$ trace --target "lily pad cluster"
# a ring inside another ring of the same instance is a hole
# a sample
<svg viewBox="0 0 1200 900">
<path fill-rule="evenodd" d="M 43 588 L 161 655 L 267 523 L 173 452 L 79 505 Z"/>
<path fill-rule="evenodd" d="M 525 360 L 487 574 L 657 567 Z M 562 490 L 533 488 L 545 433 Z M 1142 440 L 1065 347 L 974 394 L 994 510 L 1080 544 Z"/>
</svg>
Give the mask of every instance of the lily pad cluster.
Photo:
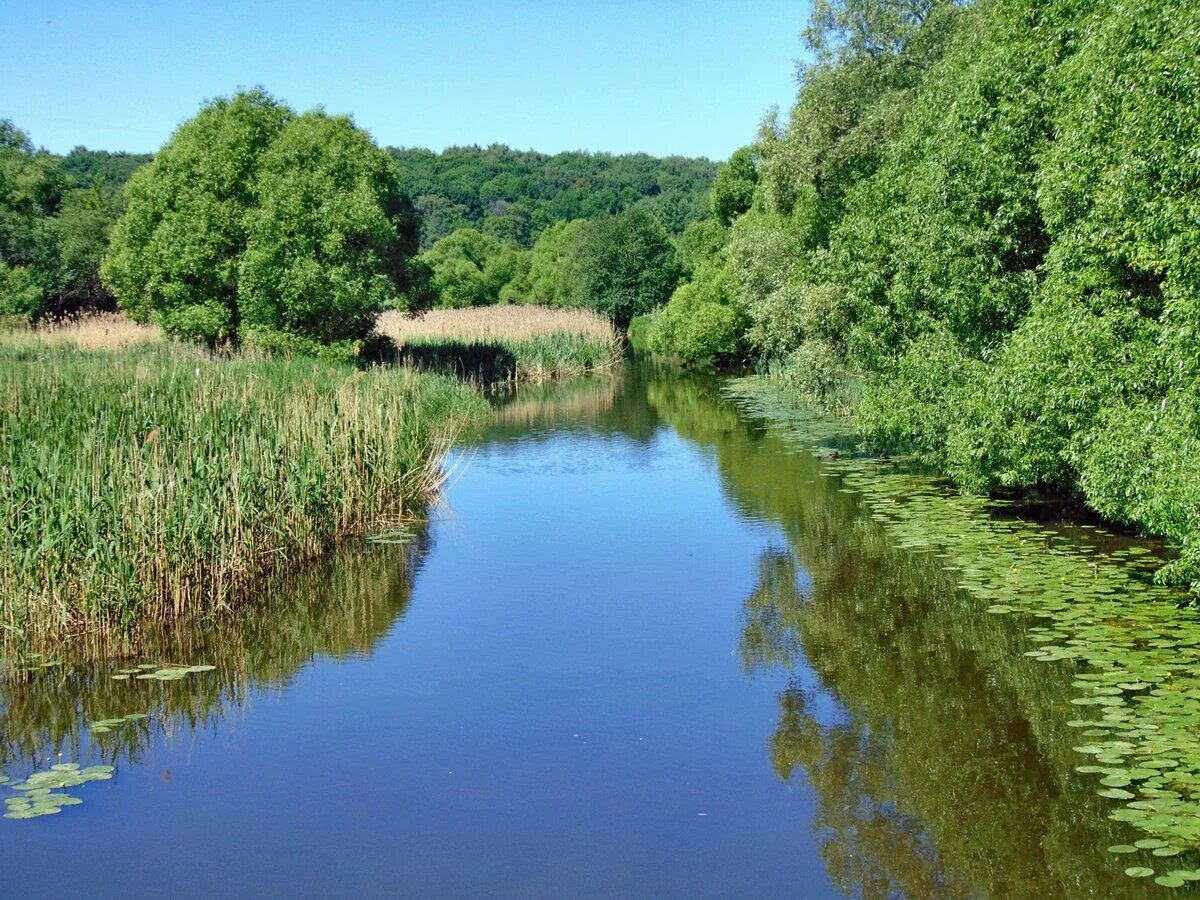
<svg viewBox="0 0 1200 900">
<path fill-rule="evenodd" d="M 59 813 L 63 807 L 82 804 L 83 800 L 62 791 L 63 789 L 78 786 L 90 781 L 106 780 L 112 778 L 113 766 L 95 765 L 82 768 L 76 763 L 58 763 L 43 771 L 33 773 L 23 781 L 8 785 L 15 794 L 4 799 L 5 819 L 30 819 Z M 0 775 L 0 784 L 7 784 L 8 778 Z"/>
<path fill-rule="evenodd" d="M 174 681 L 181 680 L 192 674 L 208 672 L 215 670 L 215 666 L 209 665 L 176 665 L 140 664 L 135 667 L 119 669 L 115 674 L 111 676 L 113 680 L 141 680 Z"/>
<path fill-rule="evenodd" d="M 30 652 L 25 654 L 23 659 L 17 666 L 18 670 L 28 673 L 34 673 L 54 668 L 61 666 L 62 662 L 58 658 L 49 657 L 37 652 Z"/>
<path fill-rule="evenodd" d="M 1062 665 L 1075 690 L 1069 724 L 1081 735 L 1075 750 L 1085 758 L 1076 770 L 1097 777 L 1097 794 L 1121 804 L 1109 816 L 1149 836 L 1139 841 L 1115 846 L 1114 852 L 1141 852 L 1158 861 L 1200 848 L 1200 615 L 1193 608 L 1179 608 L 1180 593 L 1153 584 L 1150 574 L 1159 562 L 1144 546 L 1129 546 L 1105 553 L 1066 540 L 1050 528 L 1002 516 L 1004 503 L 957 494 L 929 476 L 904 470 L 904 461 L 847 456 L 820 449 L 821 439 L 788 421 L 787 431 L 797 448 L 824 453 L 829 472 L 841 478 L 843 488 L 858 492 L 871 516 L 903 549 L 936 554 L 958 579 L 962 591 L 989 613 L 1019 618 L 1031 645 L 1025 655 L 1039 662 Z M 1154 878 L 1157 884 L 1174 888 L 1196 880 L 1200 872 L 1178 867 Z M 1128 868 L 1130 877 L 1150 877 L 1156 871 L 1147 864 Z M 750 400 L 753 410 L 778 423 L 781 417 Z"/>
</svg>

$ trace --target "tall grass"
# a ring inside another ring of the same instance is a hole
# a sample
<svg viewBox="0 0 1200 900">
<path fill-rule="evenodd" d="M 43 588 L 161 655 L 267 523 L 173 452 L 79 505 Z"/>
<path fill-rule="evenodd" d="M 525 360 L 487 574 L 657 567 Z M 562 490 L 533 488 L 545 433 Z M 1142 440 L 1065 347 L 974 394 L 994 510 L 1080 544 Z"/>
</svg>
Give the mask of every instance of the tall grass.
<svg viewBox="0 0 1200 900">
<path fill-rule="evenodd" d="M 541 380 L 614 369 L 624 352 L 619 335 L 608 320 L 588 311 L 527 306 L 494 306 L 469 309 L 435 310 L 413 317 L 391 311 L 380 317 L 376 330 L 395 341 L 405 362 L 418 368 L 439 370 L 487 381 Z"/>
<path fill-rule="evenodd" d="M 471 389 L 447 379 L 392 369 L 353 371 L 302 360 L 220 357 L 166 343 L 92 353 L 27 334 L 0 334 L 0 505 L 7 526 L 0 531 L 0 623 L 11 637 L 44 638 L 85 631 L 111 631 L 144 619 L 176 617 L 224 608 L 254 589 L 265 575 L 320 556 L 341 537 L 412 518 L 440 480 L 440 455 L 463 420 L 483 414 L 484 403 Z"/>
</svg>

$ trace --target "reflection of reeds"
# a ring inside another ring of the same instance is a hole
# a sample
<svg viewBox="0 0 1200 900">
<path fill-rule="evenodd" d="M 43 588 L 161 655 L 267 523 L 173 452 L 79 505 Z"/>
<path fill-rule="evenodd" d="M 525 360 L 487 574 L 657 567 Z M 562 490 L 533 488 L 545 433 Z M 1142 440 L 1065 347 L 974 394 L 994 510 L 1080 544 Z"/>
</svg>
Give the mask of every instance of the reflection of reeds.
<svg viewBox="0 0 1200 900">
<path fill-rule="evenodd" d="M 607 378 L 583 378 L 557 383 L 521 386 L 513 394 L 498 405 L 493 414 L 493 423 L 507 427 L 525 428 L 562 422 L 581 423 L 594 422 L 611 409 L 616 398 L 623 389 L 623 378 L 618 374 Z"/>
<path fill-rule="evenodd" d="M 280 574 L 266 584 L 262 603 L 197 622 L 164 623 L 123 637 L 118 650 L 129 662 L 206 663 L 218 666 L 215 672 L 196 674 L 175 682 L 113 680 L 111 676 L 121 664 L 92 664 L 85 658 L 63 660 L 60 667 L 30 671 L 9 668 L 0 680 L 0 766 L 21 767 L 60 753 L 67 760 L 80 760 L 89 722 L 136 712 L 150 712 L 149 720 L 124 725 L 89 739 L 93 756 L 115 764 L 125 760 L 137 761 L 157 732 L 176 734 L 215 728 L 223 716 L 242 703 L 253 687 L 286 685 L 315 655 L 341 659 L 370 651 L 409 603 L 412 576 L 423 555 L 423 535 L 418 532 L 408 546 L 353 547 L 295 575 Z"/>
<path fill-rule="evenodd" d="M 0 617 L 8 635 L 43 643 L 73 633 L 99 644 L 114 632 L 147 619 L 177 617 L 222 608 L 255 589 L 264 575 L 322 555 L 339 537 L 409 518 L 440 479 L 439 460 L 457 423 L 483 412 L 478 395 L 452 381 L 391 369 L 356 372 L 300 360 L 222 358 L 170 344 L 88 353 L 22 336 L 0 346 L 0 501 L 7 525 L 0 533 Z"/>
<path fill-rule="evenodd" d="M 588 311 L 527 306 L 498 306 L 469 309 L 436 310 L 414 317 L 392 312 L 380 316 L 376 330 L 395 341 L 400 348 L 400 358 L 409 365 L 442 371 L 486 381 L 542 380 L 611 369 L 623 358 L 620 337 L 608 321 Z"/>
</svg>

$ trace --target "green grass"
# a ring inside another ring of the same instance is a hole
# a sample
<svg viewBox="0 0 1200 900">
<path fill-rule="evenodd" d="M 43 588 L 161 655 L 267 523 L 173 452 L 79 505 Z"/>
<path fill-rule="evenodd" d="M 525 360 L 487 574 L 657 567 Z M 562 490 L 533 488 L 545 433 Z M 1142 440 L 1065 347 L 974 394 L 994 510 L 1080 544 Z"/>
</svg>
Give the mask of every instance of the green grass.
<svg viewBox="0 0 1200 900">
<path fill-rule="evenodd" d="M 341 538 L 419 517 L 427 497 L 441 482 L 440 456 L 461 424 L 483 413 L 483 402 L 473 390 L 449 379 L 394 369 L 355 370 L 299 359 L 220 357 L 170 344 L 89 353 L 14 332 L 0 337 L 0 503 L 7 525 L 0 533 L 0 621 L 8 635 L 33 643 L 70 634 L 113 632 L 146 620 L 172 618 L 224 609 L 255 590 L 264 577 L 321 556 Z"/>
</svg>

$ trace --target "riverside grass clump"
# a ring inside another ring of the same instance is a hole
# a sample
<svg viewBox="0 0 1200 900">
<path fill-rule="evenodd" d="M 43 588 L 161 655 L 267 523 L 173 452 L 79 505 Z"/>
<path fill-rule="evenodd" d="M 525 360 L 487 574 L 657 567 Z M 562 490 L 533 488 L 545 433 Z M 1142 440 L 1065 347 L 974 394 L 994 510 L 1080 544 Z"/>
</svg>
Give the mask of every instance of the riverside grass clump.
<svg viewBox="0 0 1200 900">
<path fill-rule="evenodd" d="M 377 322 L 376 331 L 397 343 L 402 360 L 415 367 L 448 372 L 483 381 L 534 381 L 613 370 L 624 355 L 620 338 L 609 320 L 586 310 L 503 305 L 465 309 L 433 310 L 414 317 L 395 312 L 384 313 Z"/>
<path fill-rule="evenodd" d="M 230 606 L 268 575 L 326 553 L 337 539 L 412 519 L 442 478 L 439 460 L 458 426 L 484 412 L 484 403 L 473 390 L 449 379 L 388 368 L 361 371 L 299 359 L 220 356 L 168 343 L 87 353 L 24 331 L 0 335 L 0 503 L 7 525 L 0 535 L 0 621 L 8 639 L 23 640 L 28 650 L 41 641 L 82 633 L 109 635 L 145 621 L 208 613 Z"/>
</svg>

